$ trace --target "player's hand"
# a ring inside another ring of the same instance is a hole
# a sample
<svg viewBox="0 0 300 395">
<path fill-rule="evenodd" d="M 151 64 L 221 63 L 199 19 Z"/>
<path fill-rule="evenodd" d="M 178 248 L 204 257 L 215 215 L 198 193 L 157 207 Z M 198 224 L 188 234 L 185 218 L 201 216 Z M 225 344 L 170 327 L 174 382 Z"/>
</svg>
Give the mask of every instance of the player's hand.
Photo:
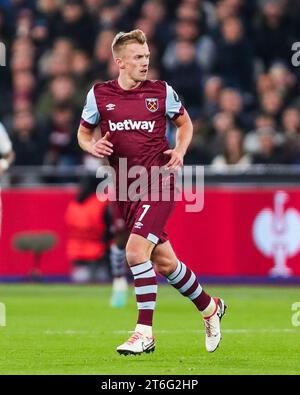
<svg viewBox="0 0 300 395">
<path fill-rule="evenodd" d="M 170 149 L 163 152 L 165 153 L 163 154 L 171 156 L 169 162 L 165 165 L 165 169 L 168 170 L 174 170 L 176 171 L 183 166 L 183 160 L 184 154 L 179 151 L 175 149 Z"/>
<path fill-rule="evenodd" d="M 111 133 L 107 132 L 106 132 L 105 136 L 101 138 L 97 141 L 93 142 L 91 145 L 90 153 L 95 156 L 99 158 L 103 158 L 106 156 L 110 156 L 113 152 L 113 148 L 112 150 L 113 144 L 108 140 Z"/>
</svg>

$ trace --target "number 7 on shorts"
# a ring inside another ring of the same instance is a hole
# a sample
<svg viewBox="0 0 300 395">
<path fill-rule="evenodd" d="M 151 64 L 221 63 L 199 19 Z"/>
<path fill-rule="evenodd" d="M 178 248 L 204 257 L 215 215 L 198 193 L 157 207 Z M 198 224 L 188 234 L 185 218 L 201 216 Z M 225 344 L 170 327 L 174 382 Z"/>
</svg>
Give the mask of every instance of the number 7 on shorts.
<svg viewBox="0 0 300 395">
<path fill-rule="evenodd" d="M 149 209 L 150 207 L 150 205 L 146 204 L 141 207 L 144 209 L 138 220 L 140 223 L 144 217 Z"/>
</svg>

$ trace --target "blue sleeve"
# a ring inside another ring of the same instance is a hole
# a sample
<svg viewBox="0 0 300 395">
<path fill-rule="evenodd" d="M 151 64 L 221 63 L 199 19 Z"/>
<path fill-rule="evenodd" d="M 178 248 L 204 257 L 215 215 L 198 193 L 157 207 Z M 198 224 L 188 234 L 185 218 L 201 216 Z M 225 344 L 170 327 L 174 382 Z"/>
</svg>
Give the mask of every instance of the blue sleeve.
<svg viewBox="0 0 300 395">
<path fill-rule="evenodd" d="M 82 113 L 81 118 L 83 122 L 81 123 L 86 124 L 91 126 L 95 126 L 99 123 L 100 119 L 100 114 L 97 105 L 94 92 L 94 87 L 92 87 L 88 93 L 87 96 L 85 105 Z"/>
<path fill-rule="evenodd" d="M 166 83 L 166 114 L 169 118 L 174 119 L 179 116 L 183 114 L 184 110 L 183 106 L 178 95 L 173 89 L 173 88 Z"/>
</svg>

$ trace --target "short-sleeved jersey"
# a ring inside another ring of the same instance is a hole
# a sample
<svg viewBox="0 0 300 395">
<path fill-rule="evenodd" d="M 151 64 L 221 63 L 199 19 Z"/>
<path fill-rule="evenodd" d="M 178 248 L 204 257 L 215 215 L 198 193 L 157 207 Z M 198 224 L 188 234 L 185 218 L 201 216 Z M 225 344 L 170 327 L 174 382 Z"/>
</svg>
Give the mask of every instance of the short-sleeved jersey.
<svg viewBox="0 0 300 395">
<path fill-rule="evenodd" d="M 12 144 L 5 130 L 4 126 L 0 123 L 0 157 L 9 153 L 12 149 Z"/>
<path fill-rule="evenodd" d="M 119 158 L 127 158 L 128 168 L 137 165 L 143 166 L 148 169 L 152 166 L 161 166 L 167 163 L 169 159 L 163 152 L 169 148 L 166 136 L 167 117 L 173 119 L 183 114 L 184 109 L 176 93 L 166 82 L 147 80 L 141 83 L 137 88 L 130 90 L 123 90 L 116 80 L 95 84 L 88 94 L 81 118 L 81 124 L 88 128 L 93 128 L 99 125 L 103 136 L 108 130 L 110 134 L 110 140 L 113 144 L 114 153 L 109 158 L 110 163 L 113 167 L 117 167 Z"/>
</svg>

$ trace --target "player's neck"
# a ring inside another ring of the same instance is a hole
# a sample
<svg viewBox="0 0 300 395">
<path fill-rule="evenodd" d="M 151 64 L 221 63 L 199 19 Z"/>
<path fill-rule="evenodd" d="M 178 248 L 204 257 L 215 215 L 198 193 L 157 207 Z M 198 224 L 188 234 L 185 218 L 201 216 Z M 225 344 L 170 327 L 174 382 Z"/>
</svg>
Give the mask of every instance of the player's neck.
<svg viewBox="0 0 300 395">
<path fill-rule="evenodd" d="M 118 83 L 120 87 L 124 90 L 131 90 L 136 88 L 140 86 L 141 84 L 141 82 L 139 81 L 135 81 L 131 79 L 129 79 L 125 77 L 120 75 L 118 78 Z"/>
</svg>

